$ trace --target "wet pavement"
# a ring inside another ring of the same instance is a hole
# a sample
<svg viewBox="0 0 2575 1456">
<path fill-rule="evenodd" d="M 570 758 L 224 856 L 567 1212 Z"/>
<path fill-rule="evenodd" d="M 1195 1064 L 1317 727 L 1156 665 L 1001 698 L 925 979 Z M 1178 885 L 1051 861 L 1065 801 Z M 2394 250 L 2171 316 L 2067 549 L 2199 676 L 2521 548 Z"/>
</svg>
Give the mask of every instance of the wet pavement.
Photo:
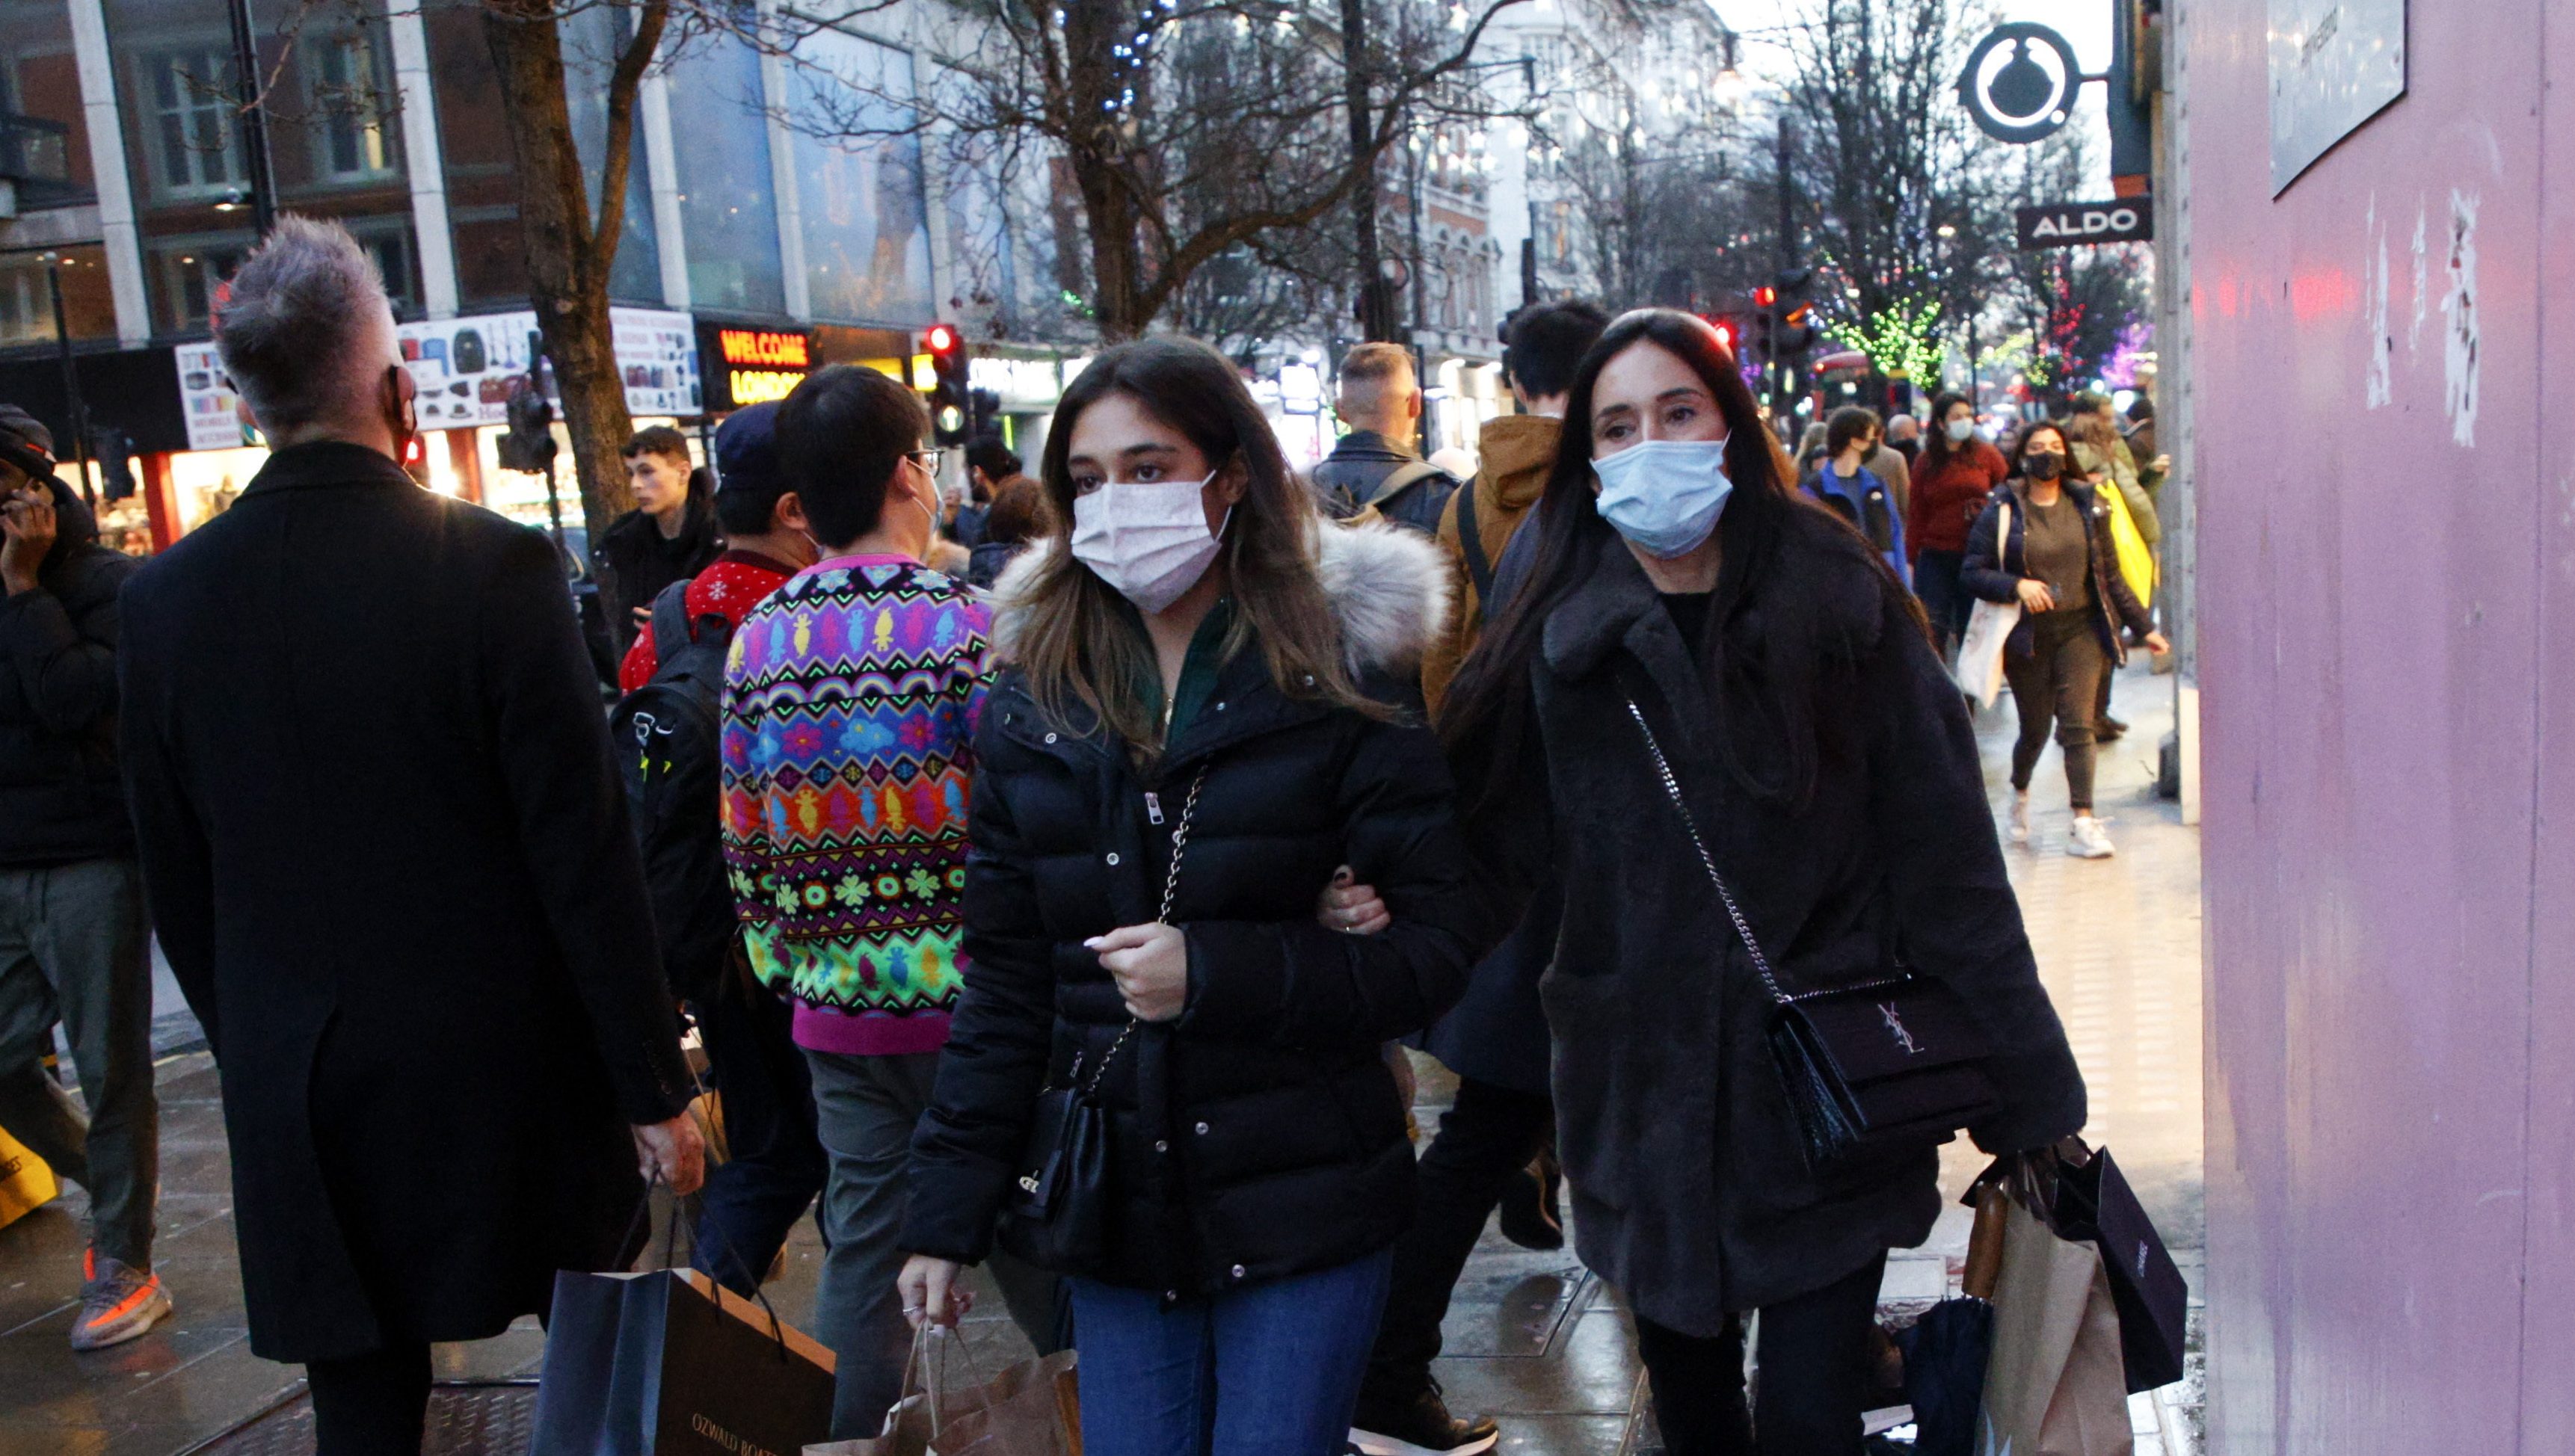
<svg viewBox="0 0 2575 1456">
<path fill-rule="evenodd" d="M 2091 1088 L 2091 1142 L 2112 1148 L 2196 1288 L 2201 1266 L 2200 926 L 2197 834 L 2151 792 L 2156 744 L 2170 723 L 2170 683 L 2134 669 L 2120 676 L 2116 712 L 2133 726 L 2125 739 L 2102 750 L 2098 795 L 2120 853 L 2107 861 L 2078 861 L 2062 853 L 2069 818 L 2054 746 L 2038 765 L 2034 842 L 2008 851 L 2040 965 Z M 297 1370 L 253 1358 L 247 1347 L 231 1222 L 229 1173 L 213 1068 L 203 1050 L 175 1051 L 160 1062 L 164 1165 L 159 1262 L 178 1312 L 146 1338 L 100 1354 L 73 1356 L 65 1340 L 77 1294 L 84 1200 L 77 1190 L 0 1232 L 0 1456 L 172 1456 L 214 1443 L 206 1456 L 311 1450 Z M 1438 1371 L 1453 1408 L 1495 1413 L 1511 1456 L 1617 1456 L 1652 1442 L 1630 1323 L 1613 1293 L 1583 1271 L 1571 1254 L 1522 1251 L 1488 1231 L 1457 1294 Z M 525 1386 L 443 1391 L 431 1450 L 438 1455 L 511 1451 L 524 1428 Z M 1967 1237 L 1964 1210 L 1951 1210 L 1924 1248 L 1891 1260 L 1883 1298 L 1890 1313 L 1919 1307 L 1951 1290 Z M 542 1362 L 542 1334 L 531 1320 L 499 1339 L 438 1349 L 442 1381 L 532 1381 Z M 2135 1404 L 2140 1452 L 2197 1452 L 2197 1379 Z M 773 1296 L 782 1314 L 800 1324 L 810 1309 L 821 1248 L 810 1221 L 800 1227 Z M 989 1296 L 967 1331 L 974 1359 L 991 1365 L 1025 1355 L 1026 1346 Z M 2008 799 L 2009 698 L 1977 723 L 1996 811 Z M 1448 1099 L 1449 1081 L 1425 1061 L 1418 1106 L 1426 1130 Z M 1971 1148 L 1952 1147 L 1943 1178 L 1953 1196 L 1983 1164 Z M 156 1030 L 159 1045 L 183 1045 L 192 1028 L 172 997 Z"/>
</svg>

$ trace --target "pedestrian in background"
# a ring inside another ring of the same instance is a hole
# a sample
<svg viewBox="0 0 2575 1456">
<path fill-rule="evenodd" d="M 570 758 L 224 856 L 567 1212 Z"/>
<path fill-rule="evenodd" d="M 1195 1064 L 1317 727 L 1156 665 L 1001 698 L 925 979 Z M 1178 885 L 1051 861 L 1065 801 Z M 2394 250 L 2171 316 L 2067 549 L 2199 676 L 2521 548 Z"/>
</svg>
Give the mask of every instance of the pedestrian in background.
<svg viewBox="0 0 2575 1456">
<path fill-rule="evenodd" d="M 1081 1349 L 1083 1445 L 1090 1456 L 1325 1456 L 1342 1448 L 1414 1180 L 1403 1106 L 1380 1043 L 1423 1027 L 1455 997 L 1481 944 L 1445 768 L 1430 732 L 1401 712 L 1413 663 L 1444 612 L 1442 566 L 1425 534 L 1382 526 L 1324 529 L 1233 363 L 1198 343 L 1158 337 L 1105 350 L 1066 392 L 1049 437 L 1043 476 L 1056 513 L 1073 527 L 1005 576 L 996 636 L 1006 667 L 978 728 L 973 863 L 967 878 L 968 990 L 914 1151 L 904 1290 L 922 1320 L 954 1321 L 961 1265 L 983 1261 L 1024 1170 L 1043 1087 L 1098 1087 L 1118 1152 L 1101 1183 L 1067 1188 L 1106 1217 L 1105 1248 L 1066 1256 Z M 1314 901 L 1343 868 L 1380 891 L 1383 908 L 1315 923 Z M 1015 1214 L 1004 1244 L 1025 1247 Z"/>
<path fill-rule="evenodd" d="M 653 426 L 634 434 L 621 451 L 637 507 L 612 523 L 599 538 L 594 554 L 604 569 L 603 602 L 620 657 L 649 622 L 651 604 L 669 584 L 701 574 L 723 550 L 714 509 L 712 483 L 704 472 L 693 470 L 686 437 L 670 426 Z"/>
<path fill-rule="evenodd" d="M 1974 409 L 1963 397 L 1946 393 L 1935 399 L 1931 417 L 1937 428 L 1926 436 L 1923 450 L 1913 466 L 1905 535 L 1913 560 L 1912 582 L 1943 653 L 1964 630 L 1971 602 L 1958 583 L 1968 527 L 1989 495 L 2010 473 L 2003 454 L 1976 437 Z"/>
<path fill-rule="evenodd" d="M 1828 420 L 1824 460 L 1806 482 L 1806 494 L 1849 523 L 1876 551 L 1901 583 L 1908 572 L 1900 512 L 1894 504 L 1891 486 L 1868 465 L 1879 427 L 1875 413 L 1863 407 L 1851 406 L 1837 410 Z"/>
<path fill-rule="evenodd" d="M 74 1350 L 95 1350 L 138 1337 L 171 1312 L 171 1300 L 152 1267 L 159 1135 L 150 1038 L 153 1003 L 147 922 L 116 749 L 118 594 L 139 563 L 101 544 L 89 506 L 56 473 L 49 431 L 17 408 L 0 404 L 0 1127 L 90 1194 L 91 1220 L 80 1307 L 69 1333 Z M 75 1108 L 44 1066 L 58 1019 L 68 1035 L 87 1116 Z"/>
<path fill-rule="evenodd" d="M 1348 431 L 1309 475 L 1324 515 L 1346 521 L 1373 507 L 1380 518 L 1425 533 L 1434 529 L 1441 509 L 1460 482 L 1420 458 L 1416 448 L 1423 402 L 1410 352 L 1389 342 L 1354 345 L 1340 363 L 1334 410 Z"/>
<path fill-rule="evenodd" d="M 1457 1005 L 1433 1024 L 1423 1044 L 1459 1078 L 1454 1097 L 1418 1163 L 1416 1217 L 1395 1245 L 1389 1290 L 1349 1436 L 1367 1456 L 1472 1455 L 1495 1444 L 1499 1428 L 1489 1416 L 1451 1414 L 1430 1367 L 1442 1348 L 1441 1326 L 1464 1266 L 1498 1204 L 1504 1236 L 1529 1247 L 1561 1247 L 1563 1239 L 1548 1090 L 1549 1042 L 1535 984 L 1554 948 L 1552 905 L 1543 905 L 1476 966 Z M 1573 370 L 1608 321 L 1602 310 L 1584 301 L 1533 304 L 1515 313 L 1504 331 L 1503 369 L 1519 412 L 1485 422 L 1479 435 L 1483 470 L 1442 512 L 1437 540 L 1448 550 L 1450 589 L 1460 605 L 1423 664 L 1423 692 L 1435 708 L 1498 602 L 1494 566 L 1520 539 L 1555 457 Z M 1477 538 L 1474 558 L 1463 549 L 1469 522 Z"/>
<path fill-rule="evenodd" d="M 2020 725 L 2012 755 L 2010 838 L 2026 843 L 2031 827 L 2029 784 L 2053 721 L 2064 763 L 2073 820 L 2066 852 L 2079 857 L 2106 857 L 2115 851 L 2094 808 L 2095 716 L 2100 679 L 2125 657 L 2122 629 L 2156 652 L 2166 651 L 2163 639 L 2116 569 L 2101 488 L 2067 480 L 2068 444 L 2060 428 L 2040 421 L 2024 430 L 2014 478 L 1980 516 L 1970 536 L 1962 573 L 1963 586 L 1978 599 L 2021 606 L 2023 616 L 2006 641 L 2004 667 Z"/>
<path fill-rule="evenodd" d="M 2062 431 L 2070 447 L 2069 471 L 2104 493 L 2101 503 L 2112 516 L 2113 574 L 2123 578 L 2131 594 L 2151 611 L 2155 601 L 2154 554 L 2160 539 L 2160 522 L 2152 496 L 2142 486 L 2134 458 L 2118 431 L 2109 398 L 2089 391 L 2073 398 L 2073 413 Z M 2095 729 L 2098 742 L 2113 741 L 2123 736 L 2128 726 L 2110 715 L 2114 674 L 2104 670 L 2096 688 Z M 2122 559 L 2114 549 L 2127 532 L 2144 550 Z"/>
<path fill-rule="evenodd" d="M 987 519 L 984 541 L 974 549 L 968 576 L 970 584 L 982 590 L 992 590 L 1005 568 L 1027 547 L 1054 532 L 1043 485 L 1028 477 L 1016 474 L 1008 479 L 996 496 Z"/>
<path fill-rule="evenodd" d="M 983 436 L 967 448 L 969 499 L 956 509 L 947 529 L 951 539 L 971 551 L 981 546 L 986 538 L 989 512 L 1000 491 L 1013 480 L 1024 479 L 1022 458 L 996 436 Z"/>
<path fill-rule="evenodd" d="M 807 1061 L 829 1173 L 820 1214 L 827 1251 L 815 1298 L 815 1333 L 838 1357 L 834 1439 L 874 1436 L 900 1394 L 911 1333 L 896 1296 L 907 1155 L 959 1002 L 968 815 L 980 766 L 971 733 L 984 700 L 989 613 L 962 583 L 923 565 L 939 528 L 940 494 L 929 418 L 915 391 L 874 370 L 839 365 L 811 375 L 780 405 L 775 424 L 778 462 L 824 555 L 753 610 L 734 638 L 723 703 L 723 819 L 726 855 L 752 970 L 772 992 L 793 1000 L 791 1035 Z M 1014 1314 L 1041 1350 L 1054 1348 L 1053 1280 L 1007 1264 L 998 1268 Z"/>
<path fill-rule="evenodd" d="M 1876 412 L 1870 411 L 1872 433 L 1864 466 L 1885 486 L 1899 522 L 1905 517 L 1909 506 L 1911 456 L 1893 449 L 1888 439 L 1888 427 L 1877 423 Z"/>
<path fill-rule="evenodd" d="M 235 274 L 213 317 L 223 366 L 274 452 L 232 508 L 146 564 L 123 592 L 121 743 L 152 917 L 169 963 L 207 1035 L 221 1078 L 250 1342 L 262 1358 L 306 1363 L 321 1456 L 419 1450 L 434 1342 L 485 1339 L 548 1307 L 556 1271 L 622 1268 L 647 1172 L 685 1194 L 701 1181 L 702 1151 L 625 801 L 560 564 L 545 536 L 417 486 L 397 463 L 417 429 L 378 264 L 341 225 L 286 215 Z"/>
<path fill-rule="evenodd" d="M 1908 468 L 1918 457 L 1921 446 L 1921 425 L 1910 413 L 1898 413 L 1888 419 L 1886 427 L 1886 445 L 1902 457 Z"/>
<path fill-rule="evenodd" d="M 1865 545 L 1794 491 L 1792 467 L 1769 442 L 1731 352 L 1703 319 L 1647 309 L 1616 320 L 1585 358 L 1569 393 L 1566 435 L 1543 499 L 1538 566 L 1460 672 L 1441 714 L 1472 841 L 1495 889 L 1557 887 L 1564 917 L 1542 991 L 1555 1045 L 1554 1100 L 1578 1254 L 1632 1310 L 1666 1448 L 1675 1455 L 1859 1456 L 1877 1298 L 1887 1249 L 1921 1242 L 1941 1209 L 1937 1151 L 1928 1141 L 1883 1152 L 1825 1178 L 1810 1169 L 1763 1039 L 1776 1007 L 1711 890 L 1699 846 L 1730 879 L 1752 932 L 1774 949 L 1779 981 L 1800 991 L 1866 982 L 1897 957 L 1955 990 L 1992 1041 L 2001 1105 L 1972 1135 L 1994 1153 L 2043 1146 L 2083 1125 L 2083 1084 L 2035 967 L 1998 849 L 1963 702 L 1926 642 L 1919 611 Z M 1746 1411 L 1742 1324 L 1759 1311 L 1755 1408 Z"/>
<path fill-rule="evenodd" d="M 714 735 L 673 733 L 661 752 L 702 751 L 705 759 L 664 780 L 706 786 L 702 820 L 672 804 L 673 841 L 647 847 L 647 871 L 666 971 L 694 1016 L 721 1104 L 726 1158 L 709 1170 L 700 1201 L 692 1256 L 696 1266 L 748 1297 L 755 1292 L 797 1222 L 824 1187 L 827 1171 L 806 1064 L 791 1035 L 791 1010 L 750 973 L 722 853 L 719 811 L 720 751 Z M 713 504 L 728 546 L 713 564 L 683 585 L 683 618 L 692 643 L 714 633 L 710 654 L 720 662 L 731 637 L 754 609 L 818 556 L 800 498 L 786 483 L 775 446 L 776 402 L 761 402 L 736 411 L 714 432 L 713 449 L 720 479 Z M 629 694 L 651 683 L 662 668 L 656 632 L 647 629 L 627 655 L 620 681 Z M 691 684 L 711 716 L 720 710 L 721 672 Z"/>
</svg>

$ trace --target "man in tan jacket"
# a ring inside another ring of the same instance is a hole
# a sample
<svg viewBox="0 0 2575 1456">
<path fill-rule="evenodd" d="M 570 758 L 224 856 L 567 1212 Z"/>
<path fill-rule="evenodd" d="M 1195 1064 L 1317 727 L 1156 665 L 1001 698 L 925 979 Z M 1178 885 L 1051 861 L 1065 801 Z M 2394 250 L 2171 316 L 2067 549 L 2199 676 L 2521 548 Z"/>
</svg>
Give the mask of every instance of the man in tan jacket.
<svg viewBox="0 0 2575 1456">
<path fill-rule="evenodd" d="M 1460 1078 L 1455 1100 L 1418 1164 L 1415 1221 L 1396 1245 L 1388 1292 L 1350 1437 L 1361 1456 L 1475 1456 L 1496 1444 L 1499 1430 L 1488 1416 L 1452 1416 L 1430 1374 L 1453 1285 L 1498 1203 L 1503 1234 L 1529 1248 L 1561 1248 L 1564 1234 L 1556 1208 L 1547 1026 L 1533 986 L 1552 929 L 1524 930 L 1477 966 L 1465 997 L 1428 1032 L 1426 1048 Z M 1505 326 L 1503 364 L 1521 413 L 1488 421 L 1479 434 L 1481 468 L 1472 483 L 1452 494 L 1436 521 L 1437 539 L 1447 548 L 1459 611 L 1425 656 L 1421 686 L 1434 711 L 1481 628 L 1496 565 L 1516 530 L 1537 504 L 1552 467 L 1566 396 L 1578 363 L 1606 326 L 1607 316 L 1589 303 L 1557 302 L 1524 308 Z"/>
<path fill-rule="evenodd" d="M 1503 367 L 1519 413 L 1486 421 L 1478 436 L 1479 471 L 1468 487 L 1453 494 L 1437 519 L 1435 535 L 1449 554 L 1457 610 L 1425 656 L 1421 673 L 1424 700 L 1435 713 L 1465 654 L 1471 649 L 1482 629 L 1494 570 L 1511 538 L 1540 497 L 1553 464 L 1567 392 L 1579 360 L 1606 326 L 1607 316 L 1592 303 L 1567 301 L 1524 306 L 1504 327 Z M 1474 540 L 1470 551 L 1462 524 L 1471 521 Z"/>
</svg>

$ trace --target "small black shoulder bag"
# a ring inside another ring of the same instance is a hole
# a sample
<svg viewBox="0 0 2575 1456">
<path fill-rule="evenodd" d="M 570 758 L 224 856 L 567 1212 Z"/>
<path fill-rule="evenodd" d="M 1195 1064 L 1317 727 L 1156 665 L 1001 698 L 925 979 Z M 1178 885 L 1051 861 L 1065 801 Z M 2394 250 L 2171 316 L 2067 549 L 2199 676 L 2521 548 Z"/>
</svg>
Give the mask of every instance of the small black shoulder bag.
<svg viewBox="0 0 2575 1456">
<path fill-rule="evenodd" d="M 1082 1057 L 1077 1054 L 1063 1085 L 1044 1090 L 1037 1105 L 1031 1140 L 1010 1198 L 1005 1224 L 1014 1253 L 1056 1272 L 1083 1272 L 1098 1267 L 1109 1253 L 1114 1192 L 1113 1129 L 1100 1093 L 1107 1075 L 1140 1023 L 1132 1016 L 1085 1083 Z M 1158 922 L 1170 923 L 1184 852 L 1207 771 L 1204 767 L 1193 782 L 1175 830 Z"/>
<path fill-rule="evenodd" d="M 1991 1049 L 1960 996 L 1936 978 L 1905 972 L 1886 979 L 1794 995 L 1783 992 L 1744 914 L 1717 869 L 1664 753 L 1635 701 L 1625 704 L 1644 738 L 1660 779 L 1775 1010 L 1764 1036 L 1788 1103 L 1797 1120 L 1808 1167 L 1820 1174 L 1857 1156 L 1914 1144 L 1937 1144 L 1996 1110 L 2001 1102 L 1985 1066 Z"/>
</svg>

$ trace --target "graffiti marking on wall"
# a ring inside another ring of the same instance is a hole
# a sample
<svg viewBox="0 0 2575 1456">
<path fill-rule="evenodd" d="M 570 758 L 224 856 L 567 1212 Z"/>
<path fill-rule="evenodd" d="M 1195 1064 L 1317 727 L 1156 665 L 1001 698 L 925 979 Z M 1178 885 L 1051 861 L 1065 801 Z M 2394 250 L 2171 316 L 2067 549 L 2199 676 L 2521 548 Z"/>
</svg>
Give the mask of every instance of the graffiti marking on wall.
<svg viewBox="0 0 2575 1456">
<path fill-rule="evenodd" d="M 2477 310 L 2477 261 L 2475 235 L 2479 198 L 2453 190 L 2451 198 L 2451 222 L 2448 252 L 2448 289 L 2443 299 L 2445 362 L 2445 409 L 2451 421 L 2454 443 L 2473 448 L 2478 401 L 2480 326 Z"/>
<path fill-rule="evenodd" d="M 2418 209 L 2411 243 L 2413 312 L 2409 334 L 2409 356 L 2419 357 L 2422 333 L 2429 312 L 2428 267 L 2428 207 L 2418 194 Z"/>
<path fill-rule="evenodd" d="M 2365 289 L 2367 298 L 2367 326 L 2370 332 L 2370 360 L 2365 383 L 2365 409 L 2374 410 L 2392 403 L 2392 338 L 2389 328 L 2390 261 L 2386 226 L 2376 216 L 2376 199 L 2373 191 L 2364 227 L 2372 253 L 2364 258 Z"/>
</svg>

